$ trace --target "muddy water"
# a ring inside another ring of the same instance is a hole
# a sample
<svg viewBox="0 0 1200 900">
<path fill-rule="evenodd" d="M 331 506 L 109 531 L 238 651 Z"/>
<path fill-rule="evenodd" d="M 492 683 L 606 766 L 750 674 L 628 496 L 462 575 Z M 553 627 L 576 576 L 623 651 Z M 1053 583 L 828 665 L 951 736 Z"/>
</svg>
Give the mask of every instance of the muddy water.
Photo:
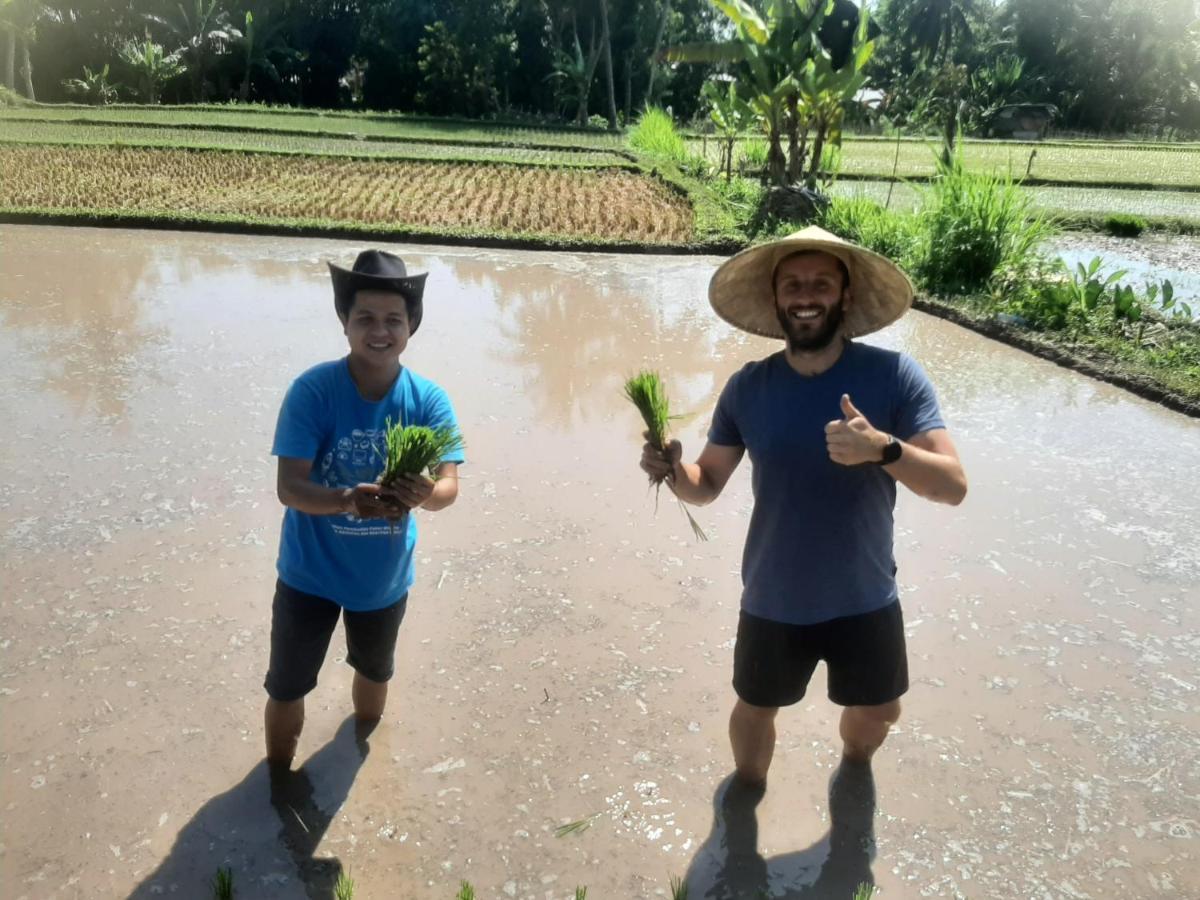
<svg viewBox="0 0 1200 900">
<path fill-rule="evenodd" d="M 1200 430 L 1192 421 L 917 313 L 871 340 L 915 354 L 933 375 L 973 483 L 966 505 L 950 510 L 901 496 L 897 548 L 914 682 L 899 729 L 878 758 L 873 854 L 831 841 L 826 790 L 837 759 L 836 718 L 819 676 L 808 699 L 782 715 L 771 789 L 757 808 L 728 809 L 719 790 L 731 766 L 725 735 L 741 547 L 750 503 L 748 471 L 740 471 L 721 500 L 697 514 L 713 540 L 697 546 L 676 508 L 655 506 L 635 468 L 638 427 L 618 388 L 622 376 L 646 363 L 669 373 L 686 446 L 696 450 L 718 389 L 740 364 L 773 348 L 717 323 L 700 298 L 715 260 L 405 248 L 430 275 L 425 322 L 406 359 L 449 389 L 468 433 L 470 462 L 459 504 L 424 520 L 418 576 L 398 649 L 397 675 L 385 724 L 361 742 L 347 722 L 350 683 L 340 636 L 309 706 L 301 777 L 274 801 L 260 759 L 262 689 L 279 511 L 268 449 L 280 396 L 294 373 L 343 351 L 322 260 L 351 260 L 357 246 L 335 242 L 0 226 L 0 454 L 7 477 L 0 486 L 0 895 L 7 898 L 202 897 L 217 866 L 232 866 L 241 898 L 326 896 L 333 865 L 349 868 L 361 898 L 451 898 L 466 877 L 482 898 L 567 898 L 581 884 L 597 899 L 666 896 L 668 874 L 688 877 L 694 896 L 848 897 L 850 884 L 874 878 L 887 897 L 1200 897 L 1200 688 L 1197 586 L 1200 581 Z M 590 827 L 556 838 L 558 825 L 587 818 Z"/>
</svg>

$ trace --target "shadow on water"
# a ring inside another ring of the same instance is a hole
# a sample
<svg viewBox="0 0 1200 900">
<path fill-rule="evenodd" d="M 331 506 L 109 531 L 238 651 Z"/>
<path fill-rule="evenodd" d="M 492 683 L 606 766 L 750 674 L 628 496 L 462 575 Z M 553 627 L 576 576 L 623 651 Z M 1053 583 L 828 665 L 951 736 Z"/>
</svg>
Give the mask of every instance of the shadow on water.
<svg viewBox="0 0 1200 900">
<path fill-rule="evenodd" d="M 369 750 L 368 738 L 374 727 L 346 718 L 333 738 L 296 770 L 274 773 L 265 761 L 255 766 L 237 785 L 208 801 L 179 833 L 167 858 L 129 895 L 134 900 L 165 896 L 211 897 L 210 884 L 219 867 L 232 868 L 237 897 L 330 899 L 342 866 L 337 858 L 318 858 L 314 855 L 326 831 L 342 805 Z"/>
<path fill-rule="evenodd" d="M 712 830 L 693 858 L 685 879 L 689 897 L 698 900 L 852 900 L 860 884 L 875 884 L 870 864 L 875 854 L 874 828 L 875 788 L 871 767 L 844 763 L 832 775 L 829 787 L 830 832 L 805 849 L 764 858 L 758 851 L 757 807 L 766 792 L 745 785 L 731 775 L 719 785 L 713 799 L 714 816 Z"/>
</svg>

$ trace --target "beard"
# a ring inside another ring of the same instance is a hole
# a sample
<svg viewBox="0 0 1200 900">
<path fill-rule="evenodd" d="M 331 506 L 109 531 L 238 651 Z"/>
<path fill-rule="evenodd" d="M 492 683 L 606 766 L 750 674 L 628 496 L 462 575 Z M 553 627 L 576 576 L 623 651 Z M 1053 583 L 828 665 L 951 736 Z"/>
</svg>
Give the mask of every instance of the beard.
<svg viewBox="0 0 1200 900">
<path fill-rule="evenodd" d="M 820 325 L 815 329 L 791 318 L 786 311 L 776 306 L 777 320 L 783 330 L 790 350 L 797 353 L 820 351 L 829 346 L 839 332 L 843 319 L 843 303 L 840 299 L 837 304 L 831 307 L 825 312 Z"/>
</svg>

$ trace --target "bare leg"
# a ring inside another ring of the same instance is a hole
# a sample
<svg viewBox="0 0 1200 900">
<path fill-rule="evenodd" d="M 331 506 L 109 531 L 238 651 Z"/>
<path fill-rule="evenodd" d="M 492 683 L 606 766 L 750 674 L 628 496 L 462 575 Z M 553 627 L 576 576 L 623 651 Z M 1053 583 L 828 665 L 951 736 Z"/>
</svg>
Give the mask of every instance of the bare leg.
<svg viewBox="0 0 1200 900">
<path fill-rule="evenodd" d="M 279 701 L 268 698 L 264 715 L 267 760 L 271 763 L 289 768 L 297 751 L 299 738 L 304 724 L 304 698 L 293 701 Z"/>
<path fill-rule="evenodd" d="M 739 699 L 731 714 L 729 726 L 730 739 L 737 772 L 741 780 L 752 785 L 765 785 L 776 742 L 775 718 L 778 712 L 778 707 L 761 707 L 753 706 Z"/>
<path fill-rule="evenodd" d="M 386 703 L 388 687 L 387 682 L 376 682 L 366 678 L 356 671 L 353 680 L 352 694 L 355 715 L 357 719 L 364 721 L 377 721 L 382 717 Z"/>
<path fill-rule="evenodd" d="M 844 742 L 843 756 L 853 762 L 868 763 L 875 752 L 882 744 L 888 735 L 890 728 L 899 718 L 901 709 L 899 699 L 888 703 L 874 706 L 851 706 L 844 709 L 840 722 L 840 734 Z"/>
</svg>

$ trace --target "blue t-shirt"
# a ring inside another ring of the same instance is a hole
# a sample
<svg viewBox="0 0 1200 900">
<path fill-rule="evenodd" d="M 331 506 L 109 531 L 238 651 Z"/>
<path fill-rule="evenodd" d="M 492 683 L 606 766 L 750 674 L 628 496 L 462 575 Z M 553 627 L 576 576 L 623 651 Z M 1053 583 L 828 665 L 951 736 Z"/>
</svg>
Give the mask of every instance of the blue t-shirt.
<svg viewBox="0 0 1200 900">
<path fill-rule="evenodd" d="M 346 488 L 375 481 L 383 470 L 386 422 L 433 426 L 458 424 L 447 394 L 437 385 L 403 367 L 387 396 L 376 402 L 363 399 L 349 371 L 347 358 L 316 365 L 301 375 L 291 384 L 280 411 L 272 451 L 273 456 L 312 460 L 311 480 L 330 488 Z M 280 579 L 293 588 L 334 601 L 345 609 L 360 611 L 383 608 L 403 598 L 413 582 L 413 557 L 417 534 L 416 517 L 411 515 L 393 525 L 382 519 L 362 520 L 352 514 L 317 516 L 288 508 L 284 514 L 277 568 Z M 442 462 L 464 463 L 463 455 L 454 453 Z"/>
<path fill-rule="evenodd" d="M 906 355 L 848 341 L 842 356 L 829 370 L 812 377 L 801 376 L 789 364 L 783 352 L 746 365 L 730 379 L 720 396 L 708 437 L 713 444 L 745 447 L 752 462 L 752 484 L 755 501 L 743 557 L 743 610 L 756 616 L 784 623 L 811 624 L 882 609 L 898 598 L 893 551 L 893 513 L 896 496 L 896 481 L 879 465 L 842 466 L 829 459 L 824 428 L 830 421 L 843 418 L 839 399 L 846 393 L 873 426 L 904 441 L 924 431 L 944 427 L 932 384 L 918 365 Z"/>
</svg>

